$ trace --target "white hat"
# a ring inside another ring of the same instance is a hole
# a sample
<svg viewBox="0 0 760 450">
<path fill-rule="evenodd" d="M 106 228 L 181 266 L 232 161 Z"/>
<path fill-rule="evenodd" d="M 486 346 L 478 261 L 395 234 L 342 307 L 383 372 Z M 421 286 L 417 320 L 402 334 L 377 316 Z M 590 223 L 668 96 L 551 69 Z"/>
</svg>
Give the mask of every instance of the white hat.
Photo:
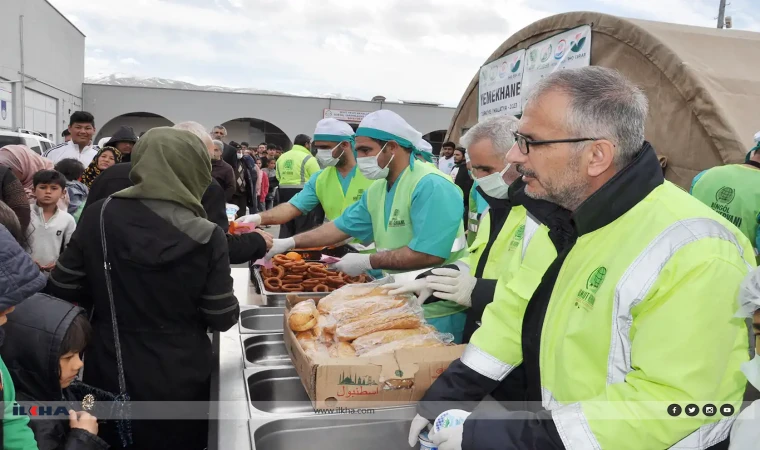
<svg viewBox="0 0 760 450">
<path fill-rule="evenodd" d="M 760 131 L 759 131 L 754 135 L 754 139 L 756 143 L 760 143 Z"/>
<path fill-rule="evenodd" d="M 320 141 L 341 142 L 345 141 L 354 142 L 354 130 L 348 123 L 332 118 L 321 119 L 317 124 L 312 141 Z"/>
<path fill-rule="evenodd" d="M 361 136 L 387 141 L 393 140 L 402 146 L 408 148 L 414 148 L 416 144 L 420 141 L 423 135 L 410 125 L 400 116 L 394 112 L 389 110 L 379 110 L 369 114 L 362 120 L 356 133 L 356 137 Z"/>
<path fill-rule="evenodd" d="M 433 148 L 431 144 L 427 141 L 426 140 L 421 138 L 417 143 L 416 146 L 420 151 L 430 153 L 432 154 L 433 150 Z"/>
</svg>

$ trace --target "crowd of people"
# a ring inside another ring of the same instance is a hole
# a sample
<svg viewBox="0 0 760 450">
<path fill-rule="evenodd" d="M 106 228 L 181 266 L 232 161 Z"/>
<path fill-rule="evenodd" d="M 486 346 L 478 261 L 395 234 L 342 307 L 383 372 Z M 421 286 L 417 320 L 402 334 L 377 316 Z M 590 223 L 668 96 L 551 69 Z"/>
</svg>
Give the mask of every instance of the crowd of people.
<svg viewBox="0 0 760 450">
<path fill-rule="evenodd" d="M 746 320 L 754 317 L 755 334 L 760 334 L 760 273 L 756 268 L 760 199 L 754 179 L 760 174 L 760 135 L 743 164 L 712 168 L 696 176 L 690 194 L 666 180 L 654 147 L 644 139 L 649 104 L 643 91 L 613 70 L 590 67 L 549 74 L 529 93 L 522 117 L 497 117 L 475 124 L 458 142 L 444 142 L 437 162 L 423 135 L 392 110 L 369 113 L 356 128 L 335 119 L 319 120 L 312 135 L 298 134 L 287 152 L 274 144 L 227 141 L 227 129 L 188 122 L 149 130 L 139 137 L 127 126 L 93 146 L 95 119 L 86 111 L 72 114 L 66 142 L 41 156 L 20 145 L 0 148 L 0 305 L 4 449 L 79 448 L 203 449 L 207 444 L 207 422 L 184 420 L 141 420 L 120 409 L 130 402 L 185 402 L 188 410 L 208 411 L 212 357 L 208 330 L 225 331 L 237 322 L 240 309 L 232 288 L 230 267 L 296 249 L 351 243 L 358 251 L 344 256 L 334 267 L 352 277 L 364 273 L 393 278 L 385 287 L 393 294 L 414 294 L 428 323 L 467 348 L 436 380 L 419 403 L 409 431 L 409 445 L 416 446 L 420 433 L 446 409 L 473 411 L 462 425 L 428 435 L 438 449 L 693 448 L 750 448 L 759 442 L 758 428 L 727 414 L 675 417 L 672 404 L 740 408 L 752 384 L 760 388 L 760 358 L 751 349 Z M 8 405 L 69 401 L 75 406 L 61 419 L 14 413 Z M 114 405 L 121 413 L 100 422 L 83 407 L 83 394 Z M 229 234 L 228 205 L 233 205 L 237 222 L 257 225 L 252 233 Z M 275 239 L 262 228 L 280 224 L 280 236 Z M 495 400 L 501 409 L 477 407 L 486 398 Z"/>
</svg>

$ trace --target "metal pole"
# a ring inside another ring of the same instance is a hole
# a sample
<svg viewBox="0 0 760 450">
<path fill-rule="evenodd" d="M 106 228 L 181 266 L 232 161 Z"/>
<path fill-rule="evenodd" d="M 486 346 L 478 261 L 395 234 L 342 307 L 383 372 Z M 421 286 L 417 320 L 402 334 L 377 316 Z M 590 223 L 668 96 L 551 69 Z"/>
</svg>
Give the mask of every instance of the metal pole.
<svg viewBox="0 0 760 450">
<path fill-rule="evenodd" d="M 21 118 L 20 122 L 21 124 L 21 128 L 26 128 L 25 123 L 25 77 L 26 79 L 24 60 L 24 50 L 23 15 L 19 15 L 19 20 L 20 46 L 20 60 L 21 82 Z"/>
<path fill-rule="evenodd" d="M 725 20 L 725 16 L 726 0 L 720 0 L 718 20 L 717 27 L 718 29 L 722 29 L 724 28 Z"/>
</svg>

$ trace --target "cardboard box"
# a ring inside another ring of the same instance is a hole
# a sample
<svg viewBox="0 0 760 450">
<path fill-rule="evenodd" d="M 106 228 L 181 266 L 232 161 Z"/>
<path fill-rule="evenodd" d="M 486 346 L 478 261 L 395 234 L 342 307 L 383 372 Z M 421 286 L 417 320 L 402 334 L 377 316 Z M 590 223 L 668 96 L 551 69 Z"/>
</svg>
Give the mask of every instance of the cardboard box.
<svg viewBox="0 0 760 450">
<path fill-rule="evenodd" d="M 311 359 L 305 354 L 287 323 L 287 312 L 284 317 L 284 338 L 286 349 L 315 409 L 388 407 L 412 404 L 420 400 L 431 385 L 446 369 L 450 363 L 460 357 L 465 347 L 464 345 L 435 348 L 420 348 L 402 349 L 390 354 L 375 357 L 337 358 L 322 357 Z M 288 295 L 287 300 L 287 310 L 297 303 L 312 298 L 307 296 Z M 320 299 L 313 299 L 318 303 Z"/>
</svg>

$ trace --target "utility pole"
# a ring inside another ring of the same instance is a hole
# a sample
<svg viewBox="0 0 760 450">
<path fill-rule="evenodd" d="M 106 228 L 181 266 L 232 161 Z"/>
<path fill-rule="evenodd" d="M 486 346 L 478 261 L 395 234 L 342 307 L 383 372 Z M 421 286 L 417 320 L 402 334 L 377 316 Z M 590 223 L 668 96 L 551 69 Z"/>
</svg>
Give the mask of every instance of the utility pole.
<svg viewBox="0 0 760 450">
<path fill-rule="evenodd" d="M 720 0 L 717 28 L 722 29 L 724 28 L 725 20 L 725 16 L 726 0 Z"/>
<path fill-rule="evenodd" d="M 23 27 L 24 23 L 24 16 L 20 14 L 19 19 L 20 52 L 21 92 L 20 91 L 21 107 L 20 122 L 22 128 L 25 128 L 25 80 L 26 76 L 25 72 L 24 55 L 24 31 Z"/>
</svg>

